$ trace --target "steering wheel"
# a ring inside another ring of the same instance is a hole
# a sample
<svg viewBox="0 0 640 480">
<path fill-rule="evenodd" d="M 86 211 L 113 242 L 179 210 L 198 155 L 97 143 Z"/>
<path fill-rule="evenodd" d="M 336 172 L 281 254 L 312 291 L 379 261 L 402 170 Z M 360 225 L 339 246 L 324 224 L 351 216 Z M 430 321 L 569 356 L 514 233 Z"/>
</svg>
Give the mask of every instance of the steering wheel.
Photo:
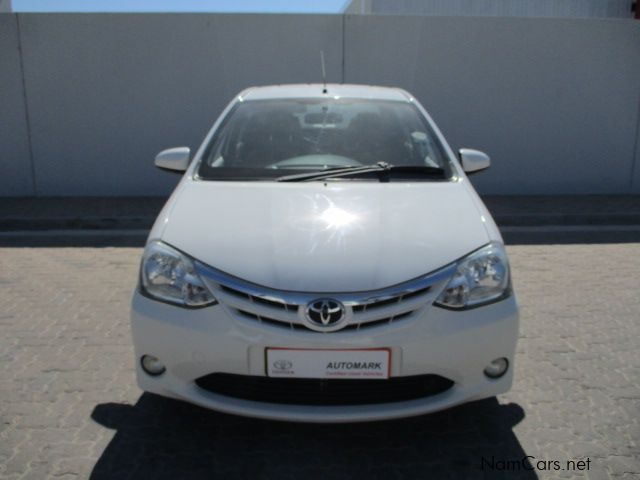
<svg viewBox="0 0 640 480">
<path fill-rule="evenodd" d="M 338 155 L 328 154 L 310 154 L 289 158 L 268 165 L 264 168 L 277 169 L 324 169 L 357 166 L 361 166 L 362 163 L 354 159 Z"/>
</svg>

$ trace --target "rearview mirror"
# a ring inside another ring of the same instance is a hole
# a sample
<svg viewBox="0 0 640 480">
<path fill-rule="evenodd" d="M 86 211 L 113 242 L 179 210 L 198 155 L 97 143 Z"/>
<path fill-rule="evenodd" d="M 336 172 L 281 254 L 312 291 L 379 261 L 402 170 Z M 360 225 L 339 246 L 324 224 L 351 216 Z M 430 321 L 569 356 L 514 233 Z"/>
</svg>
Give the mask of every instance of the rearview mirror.
<svg viewBox="0 0 640 480">
<path fill-rule="evenodd" d="M 476 150 L 464 148 L 459 150 L 459 155 L 463 170 L 468 174 L 475 173 L 486 169 L 490 167 L 490 157 L 483 152 Z"/>
<path fill-rule="evenodd" d="M 189 165 L 190 159 L 190 149 L 187 147 L 177 147 L 161 151 L 155 158 L 155 166 L 161 169 L 179 172 L 184 172 Z"/>
</svg>

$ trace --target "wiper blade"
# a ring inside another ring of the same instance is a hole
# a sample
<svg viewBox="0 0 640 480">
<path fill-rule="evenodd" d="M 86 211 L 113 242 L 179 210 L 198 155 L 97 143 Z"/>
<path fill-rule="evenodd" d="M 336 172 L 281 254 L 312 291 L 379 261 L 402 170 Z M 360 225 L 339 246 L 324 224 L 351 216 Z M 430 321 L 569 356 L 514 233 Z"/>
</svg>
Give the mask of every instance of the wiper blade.
<svg viewBox="0 0 640 480">
<path fill-rule="evenodd" d="M 362 173 L 372 171 L 378 171 L 389 167 L 389 164 L 383 162 L 379 162 L 376 164 L 357 166 L 343 167 L 326 170 L 289 175 L 276 178 L 276 181 L 281 182 L 288 182 L 303 181 L 326 178 L 329 178 L 357 173 Z"/>
<path fill-rule="evenodd" d="M 289 182 L 306 181 L 340 177 L 373 172 L 379 172 L 385 176 L 391 173 L 401 173 L 443 176 L 445 172 L 443 168 L 424 165 L 394 165 L 384 162 L 379 162 L 374 164 L 341 168 L 328 171 L 319 171 L 299 174 L 289 175 L 277 178 L 276 181 L 283 182 Z"/>
</svg>

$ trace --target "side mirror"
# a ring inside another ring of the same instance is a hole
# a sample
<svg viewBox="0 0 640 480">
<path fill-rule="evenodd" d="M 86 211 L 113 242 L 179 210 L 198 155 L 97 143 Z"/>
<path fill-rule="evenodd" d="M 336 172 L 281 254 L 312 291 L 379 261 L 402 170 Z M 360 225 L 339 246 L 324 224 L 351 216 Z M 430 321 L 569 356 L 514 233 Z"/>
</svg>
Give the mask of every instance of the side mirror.
<svg viewBox="0 0 640 480">
<path fill-rule="evenodd" d="M 477 150 L 463 148 L 459 150 L 459 155 L 463 170 L 468 174 L 475 173 L 486 169 L 490 167 L 490 157 L 486 154 Z"/>
<path fill-rule="evenodd" d="M 190 161 L 190 149 L 187 147 L 178 147 L 161 151 L 155 158 L 155 166 L 161 169 L 179 172 L 184 172 L 188 168 Z"/>
</svg>

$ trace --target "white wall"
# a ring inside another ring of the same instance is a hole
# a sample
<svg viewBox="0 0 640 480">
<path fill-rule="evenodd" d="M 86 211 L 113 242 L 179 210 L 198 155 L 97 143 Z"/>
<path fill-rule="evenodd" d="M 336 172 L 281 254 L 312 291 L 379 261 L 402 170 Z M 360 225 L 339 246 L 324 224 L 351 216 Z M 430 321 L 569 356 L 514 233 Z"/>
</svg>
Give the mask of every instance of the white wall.
<svg viewBox="0 0 640 480">
<path fill-rule="evenodd" d="M 0 14 L 0 196 L 13 196 L 30 195 L 34 194 L 24 96 L 22 71 L 20 61 L 20 51 L 17 16 L 9 14 Z"/>
<path fill-rule="evenodd" d="M 450 16 L 454 15 L 477 16 L 575 18 L 632 18 L 631 7 L 633 0 L 455 0 L 359 0 L 365 5 L 364 9 L 366 13 L 381 14 L 410 15 L 431 15 Z"/>
<path fill-rule="evenodd" d="M 11 0 L 0 0 L 0 13 L 12 12 L 12 4 Z"/>
<path fill-rule="evenodd" d="M 347 17 L 345 60 L 345 81 L 401 86 L 414 93 L 432 114 L 454 148 L 466 146 L 486 150 L 494 160 L 491 172 L 474 178 L 474 182 L 483 192 L 513 194 L 629 193 L 632 189 L 632 175 L 637 176 L 632 190 L 640 194 L 637 167 L 633 173 L 640 100 L 640 22 L 633 20 L 592 20 L 443 17 L 402 17 L 353 15 Z"/>
<path fill-rule="evenodd" d="M 151 14 L 42 14 L 20 15 L 25 76 L 38 195 L 147 195 L 168 193 L 177 179 L 153 168 L 152 160 L 159 149 L 185 144 L 195 150 L 219 113 L 238 91 L 250 85 L 291 81 L 316 82 L 321 78 L 319 52 L 324 49 L 329 80 L 341 81 L 342 43 L 342 19 L 337 16 Z"/>
<path fill-rule="evenodd" d="M 218 114 L 233 95 L 246 86 L 284 82 L 311 82 L 320 80 L 319 51 L 324 49 L 329 80 L 402 86 L 413 92 L 429 109 L 453 145 L 483 148 L 494 158 L 494 168 L 473 180 L 484 193 L 640 193 L 640 158 L 637 143 L 640 99 L 640 23 L 632 20 L 582 20 L 334 15 L 118 14 L 0 14 L 0 196 L 33 195 L 166 195 L 176 183 L 176 177 L 153 169 L 153 156 L 161 149 L 185 144 L 195 149 Z"/>
</svg>

